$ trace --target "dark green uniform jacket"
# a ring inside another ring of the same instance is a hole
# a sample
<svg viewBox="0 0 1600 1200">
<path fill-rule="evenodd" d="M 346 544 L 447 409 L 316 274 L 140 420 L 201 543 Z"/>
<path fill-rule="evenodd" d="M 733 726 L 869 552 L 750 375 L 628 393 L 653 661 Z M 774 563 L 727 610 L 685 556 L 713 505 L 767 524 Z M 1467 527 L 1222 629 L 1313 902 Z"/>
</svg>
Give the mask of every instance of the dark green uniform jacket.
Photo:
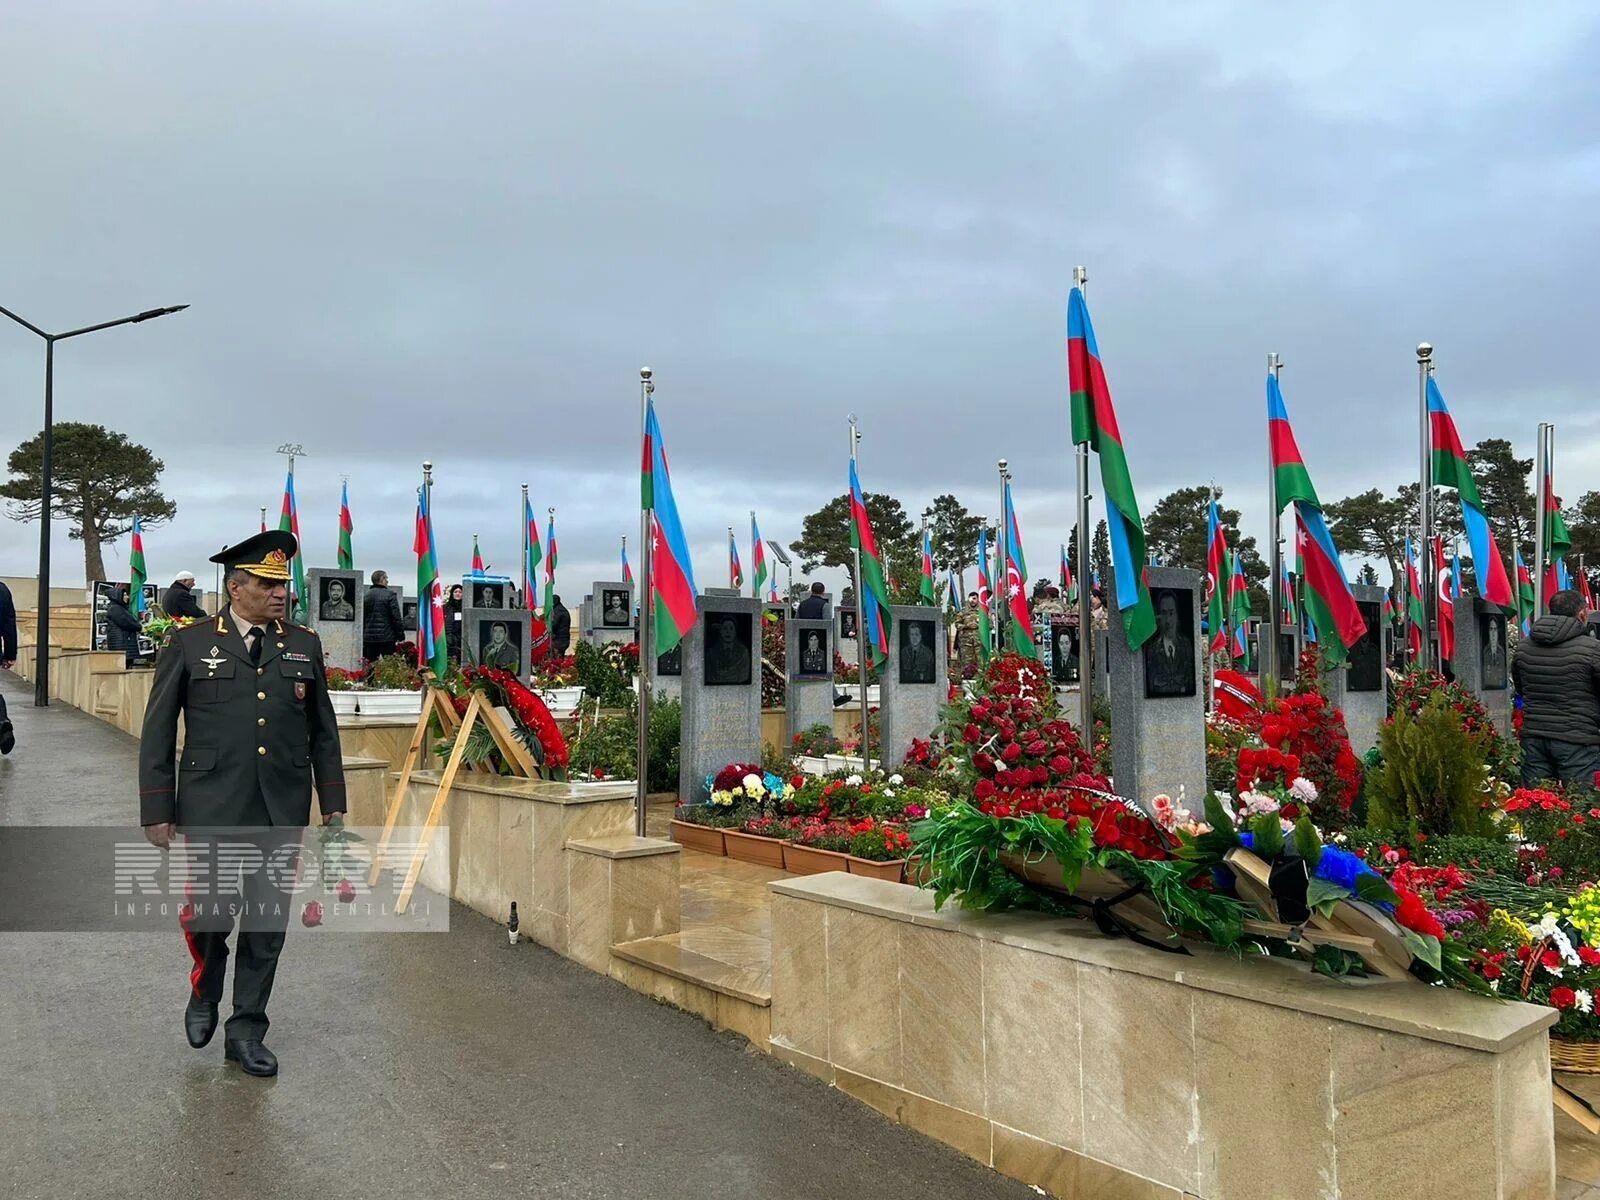
<svg viewBox="0 0 1600 1200">
<path fill-rule="evenodd" d="M 322 650 L 315 632 L 283 621 L 267 622 L 258 665 L 252 663 L 240 627 L 226 607 L 214 617 L 175 631 L 159 658 L 142 732 L 139 774 L 141 825 L 175 821 L 180 827 L 260 825 L 307 826 L 314 778 L 323 813 L 346 811 L 341 751 L 335 715 L 328 695 Z M 177 723 L 181 712 L 186 726 L 183 752 L 176 754 Z"/>
</svg>

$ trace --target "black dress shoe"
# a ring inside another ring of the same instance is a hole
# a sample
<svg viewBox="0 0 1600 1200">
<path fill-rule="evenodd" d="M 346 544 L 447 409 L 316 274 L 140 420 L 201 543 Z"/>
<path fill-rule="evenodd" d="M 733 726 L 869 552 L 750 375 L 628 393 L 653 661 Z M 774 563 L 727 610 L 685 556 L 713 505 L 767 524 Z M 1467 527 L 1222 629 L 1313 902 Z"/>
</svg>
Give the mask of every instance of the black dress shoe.
<svg viewBox="0 0 1600 1200">
<path fill-rule="evenodd" d="M 0 721 L 0 755 L 9 755 L 15 746 L 15 739 L 13 727 L 9 720 Z"/>
<path fill-rule="evenodd" d="M 225 1042 L 225 1060 L 235 1062 L 248 1074 L 261 1077 L 276 1076 L 278 1069 L 276 1057 L 268 1050 L 260 1039 L 230 1039 Z"/>
<path fill-rule="evenodd" d="M 192 1047 L 199 1048 L 206 1046 L 212 1038 L 218 1022 L 218 1003 L 213 1001 L 204 1001 L 192 995 L 185 1009 L 184 1020 L 186 1035 L 189 1043 Z"/>
</svg>

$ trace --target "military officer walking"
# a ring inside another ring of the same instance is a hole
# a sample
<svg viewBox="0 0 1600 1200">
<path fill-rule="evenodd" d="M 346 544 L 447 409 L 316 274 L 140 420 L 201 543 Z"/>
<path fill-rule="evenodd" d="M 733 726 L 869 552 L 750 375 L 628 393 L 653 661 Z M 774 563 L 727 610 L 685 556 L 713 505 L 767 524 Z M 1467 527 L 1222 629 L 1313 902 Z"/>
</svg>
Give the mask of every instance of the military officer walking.
<svg viewBox="0 0 1600 1200">
<path fill-rule="evenodd" d="M 227 938 L 238 916 L 232 1014 L 225 1026 L 225 1057 L 251 1075 L 276 1075 L 277 1059 L 262 1043 L 269 1024 L 265 1013 L 291 909 L 302 831 L 309 822 L 312 784 L 316 785 L 325 825 L 346 809 L 339 731 L 328 694 L 321 645 L 315 633 L 284 620 L 295 538 L 291 533 L 268 530 L 212 558 L 226 569 L 227 604 L 213 617 L 174 631 L 158 662 L 142 733 L 139 777 L 141 820 L 148 841 L 164 850 L 181 831 L 191 882 L 181 922 L 193 961 L 184 1024 L 190 1045 L 203 1048 L 215 1033 L 228 955 Z M 180 712 L 186 732 L 181 757 L 175 743 Z"/>
</svg>

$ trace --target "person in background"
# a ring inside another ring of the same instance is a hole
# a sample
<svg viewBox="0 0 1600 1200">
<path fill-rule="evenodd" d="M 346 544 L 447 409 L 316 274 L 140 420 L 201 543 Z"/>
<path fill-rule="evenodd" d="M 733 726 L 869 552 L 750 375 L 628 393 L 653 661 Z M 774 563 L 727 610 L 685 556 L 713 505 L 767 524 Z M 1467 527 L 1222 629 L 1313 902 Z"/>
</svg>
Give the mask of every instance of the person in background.
<svg viewBox="0 0 1600 1200">
<path fill-rule="evenodd" d="M 369 662 L 375 662 L 378 658 L 393 654 L 397 643 L 405 639 L 405 632 L 399 597 L 395 590 L 389 587 L 387 573 L 376 569 L 371 575 L 371 586 L 366 594 L 363 633 L 363 657 Z"/>
<path fill-rule="evenodd" d="M 980 644 L 980 613 L 978 592 L 970 592 L 967 597 L 967 603 L 954 621 L 954 637 L 955 649 L 963 677 L 970 678 L 976 673 Z"/>
<path fill-rule="evenodd" d="M 1549 600 L 1549 613 L 1532 622 L 1530 636 L 1520 642 L 1512 659 L 1511 674 L 1516 694 L 1522 704 L 1523 786 L 1532 788 L 1543 781 L 1590 783 L 1600 764 L 1600 643 L 1584 635 L 1587 606 L 1578 590 L 1559 591 Z"/>
<path fill-rule="evenodd" d="M 450 586 L 444 606 L 447 653 L 450 662 L 457 663 L 461 662 L 462 635 L 463 586 L 458 583 Z"/>
<path fill-rule="evenodd" d="M 565 656 L 571 643 L 571 613 L 563 604 L 559 595 L 552 595 L 550 625 L 552 649 L 557 656 Z"/>
<path fill-rule="evenodd" d="M 819 581 L 811 584 L 809 595 L 800 601 L 796 613 L 797 619 L 825 619 L 827 615 L 827 604 L 824 584 Z"/>
<path fill-rule="evenodd" d="M 1102 586 L 1097 585 L 1092 588 L 1090 600 L 1091 612 L 1091 628 L 1096 631 L 1103 631 L 1108 629 L 1109 623 L 1109 616 L 1106 606 Z"/>
<path fill-rule="evenodd" d="M 186 570 L 179 572 L 161 598 L 161 608 L 170 619 L 203 619 L 206 615 L 196 600 L 193 593 L 196 577 L 192 572 Z"/>
<path fill-rule="evenodd" d="M 138 637 L 141 630 L 140 623 L 128 607 L 128 592 L 126 586 L 117 585 L 116 589 L 108 599 L 105 610 L 107 625 L 106 649 L 114 651 L 121 650 L 125 655 L 125 663 L 131 664 L 138 652 Z"/>
<path fill-rule="evenodd" d="M 13 668 L 19 653 L 19 642 L 14 601 L 7 584 L 0 582 L 0 669 L 9 670 Z M 15 734 L 7 712 L 4 696 L 0 693 L 0 755 L 8 755 L 15 746 Z"/>
</svg>

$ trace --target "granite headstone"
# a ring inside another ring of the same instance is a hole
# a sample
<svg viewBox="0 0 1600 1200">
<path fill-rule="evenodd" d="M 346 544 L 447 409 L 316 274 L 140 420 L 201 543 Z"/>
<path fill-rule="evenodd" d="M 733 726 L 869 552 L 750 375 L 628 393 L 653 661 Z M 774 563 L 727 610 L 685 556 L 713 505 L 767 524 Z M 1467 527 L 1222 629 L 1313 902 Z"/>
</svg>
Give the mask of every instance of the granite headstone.
<svg viewBox="0 0 1600 1200">
<path fill-rule="evenodd" d="M 882 745 L 873 748 L 884 770 L 892 770 L 902 763 L 914 740 L 931 737 L 948 693 L 948 662 L 942 610 L 935 606 L 890 605 L 890 655 L 879 671 L 880 685 L 879 715 Z"/>
<path fill-rule="evenodd" d="M 531 634 L 531 613 L 525 610 L 467 608 L 462 611 L 464 660 L 467 665 L 490 666 L 515 672 L 519 679 L 526 680 L 530 674 Z"/>
<path fill-rule="evenodd" d="M 1324 689 L 1331 705 L 1342 710 L 1352 749 L 1359 757 L 1376 744 L 1379 727 L 1387 716 L 1387 673 L 1385 669 L 1385 644 L 1382 611 L 1384 588 L 1353 584 L 1352 591 L 1366 624 L 1367 634 L 1349 649 L 1347 666 L 1328 670 L 1323 675 Z"/>
<path fill-rule="evenodd" d="M 615 642 L 630 642 L 636 640 L 633 612 L 633 585 L 624 581 L 596 581 L 593 585 L 592 599 L 586 606 L 584 639 L 596 644 Z"/>
<path fill-rule="evenodd" d="M 512 610 L 512 580 L 506 576 L 479 575 L 463 578 L 463 609 Z"/>
<path fill-rule="evenodd" d="M 682 701 L 679 796 L 682 803 L 702 803 L 706 797 L 705 778 L 732 762 L 755 763 L 761 759 L 760 601 L 713 589 L 700 596 L 698 618 L 681 644 L 681 681 Z"/>
<path fill-rule="evenodd" d="M 311 568 L 306 571 L 308 625 L 318 634 L 326 664 L 348 670 L 357 668 L 362 657 L 363 596 L 359 572 L 347 569 Z"/>
<path fill-rule="evenodd" d="M 1465 586 L 1462 599 L 1456 603 L 1455 654 L 1451 667 L 1456 680 L 1479 698 L 1502 736 L 1513 736 L 1513 689 L 1510 676 L 1507 630 L 1510 619 L 1497 605 L 1486 602 Z M 1471 619 L 1463 619 L 1464 614 L 1470 614 Z"/>
<path fill-rule="evenodd" d="M 795 736 L 817 724 L 832 726 L 833 701 L 835 693 L 832 666 L 832 619 L 791 619 L 786 622 L 786 726 L 791 746 Z"/>
</svg>

